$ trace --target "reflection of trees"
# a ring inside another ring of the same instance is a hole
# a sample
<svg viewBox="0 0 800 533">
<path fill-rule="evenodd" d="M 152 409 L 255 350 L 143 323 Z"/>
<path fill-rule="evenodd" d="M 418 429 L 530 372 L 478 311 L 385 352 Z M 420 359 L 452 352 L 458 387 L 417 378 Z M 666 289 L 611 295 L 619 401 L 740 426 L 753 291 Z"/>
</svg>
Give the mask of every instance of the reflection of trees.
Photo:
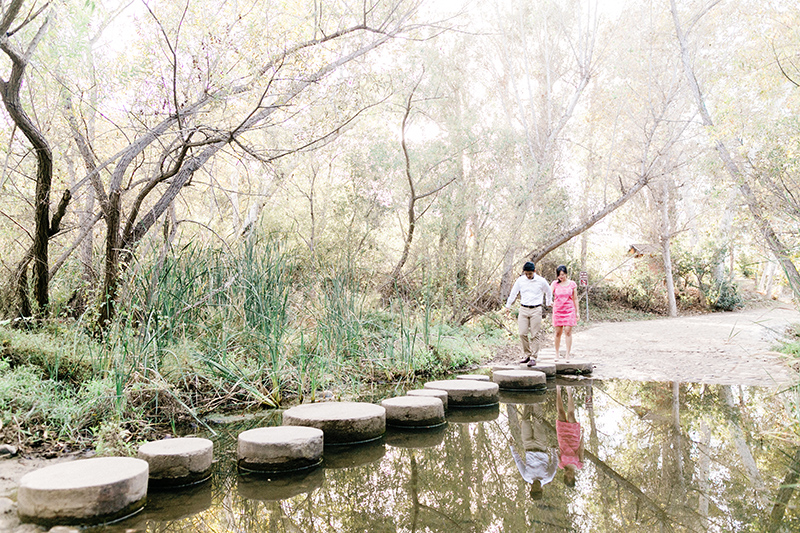
<svg viewBox="0 0 800 533">
<path fill-rule="evenodd" d="M 769 391 L 692 384 L 609 382 L 594 387 L 594 403 L 586 405 L 587 387 L 574 387 L 579 419 L 588 432 L 585 467 L 579 474 L 576 490 L 564 486 L 561 472 L 545 489 L 544 499 L 532 502 L 507 447 L 516 430 L 517 406 L 504 405 L 495 421 L 469 424 L 451 423 L 444 432 L 442 443 L 434 447 L 413 449 L 386 446 L 384 457 L 360 467 L 326 469 L 323 486 L 277 502 L 246 500 L 236 489 L 235 436 L 247 427 L 231 428 L 224 440 L 216 440 L 218 463 L 211 483 L 213 506 L 183 519 L 159 522 L 156 516 L 144 514 L 136 523 L 137 529 L 155 532 L 252 531 L 296 532 L 401 531 L 407 532 L 560 531 L 735 531 L 750 525 L 751 531 L 790 531 L 798 529 L 797 495 L 792 486 L 799 481 L 800 451 L 787 454 L 763 438 L 778 403 Z M 552 392 L 537 410 L 554 435 L 555 410 Z M 767 489 L 757 499 L 754 479 Z"/>
</svg>

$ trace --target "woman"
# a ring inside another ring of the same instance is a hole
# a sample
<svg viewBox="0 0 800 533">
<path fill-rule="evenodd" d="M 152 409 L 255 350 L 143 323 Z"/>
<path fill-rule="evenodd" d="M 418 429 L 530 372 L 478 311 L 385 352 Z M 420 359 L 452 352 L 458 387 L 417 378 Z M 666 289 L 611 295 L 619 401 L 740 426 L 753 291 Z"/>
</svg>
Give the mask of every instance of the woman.
<svg viewBox="0 0 800 533">
<path fill-rule="evenodd" d="M 578 303 L 577 284 L 568 278 L 566 265 L 559 265 L 556 270 L 557 278 L 551 285 L 553 296 L 553 324 L 555 331 L 555 356 L 558 360 L 562 333 L 565 337 L 566 353 L 566 361 L 570 358 L 572 343 L 572 327 L 576 325 L 580 317 Z"/>
</svg>

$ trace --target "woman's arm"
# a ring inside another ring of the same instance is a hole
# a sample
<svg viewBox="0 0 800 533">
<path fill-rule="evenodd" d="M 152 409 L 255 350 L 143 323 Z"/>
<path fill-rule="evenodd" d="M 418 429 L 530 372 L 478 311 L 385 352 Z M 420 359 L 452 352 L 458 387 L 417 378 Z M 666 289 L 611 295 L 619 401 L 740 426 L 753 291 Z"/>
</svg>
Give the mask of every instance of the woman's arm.
<svg viewBox="0 0 800 533">
<path fill-rule="evenodd" d="M 577 286 L 576 284 L 573 288 L 572 298 L 576 313 L 576 316 L 577 320 L 580 320 L 580 309 L 578 297 Z"/>
</svg>

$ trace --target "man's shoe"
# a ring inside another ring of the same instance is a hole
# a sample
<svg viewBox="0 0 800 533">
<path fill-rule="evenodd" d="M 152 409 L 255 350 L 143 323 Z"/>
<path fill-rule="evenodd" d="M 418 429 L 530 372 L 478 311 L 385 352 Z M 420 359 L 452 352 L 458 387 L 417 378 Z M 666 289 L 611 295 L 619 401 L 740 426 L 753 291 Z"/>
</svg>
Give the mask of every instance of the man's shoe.
<svg viewBox="0 0 800 533">
<path fill-rule="evenodd" d="M 519 364 L 529 363 L 528 362 L 530 361 L 530 357 L 526 357 L 520 361 L 519 360 Z"/>
<path fill-rule="evenodd" d="M 533 367 L 536 366 L 536 360 L 533 360 L 527 363 L 528 368 L 529 367 Z"/>
</svg>

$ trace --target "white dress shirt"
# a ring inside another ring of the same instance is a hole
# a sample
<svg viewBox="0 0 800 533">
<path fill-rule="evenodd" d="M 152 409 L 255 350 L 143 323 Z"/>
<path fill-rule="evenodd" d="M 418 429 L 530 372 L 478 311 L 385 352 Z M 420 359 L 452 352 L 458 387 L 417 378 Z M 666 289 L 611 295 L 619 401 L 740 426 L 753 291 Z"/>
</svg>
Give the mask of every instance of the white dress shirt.
<svg viewBox="0 0 800 533">
<path fill-rule="evenodd" d="M 547 306 L 551 306 L 553 301 L 552 291 L 550 286 L 544 278 L 534 273 L 534 277 L 529 280 L 525 274 L 521 275 L 515 282 L 512 288 L 507 301 L 506 306 L 509 310 L 519 294 L 520 296 L 520 304 L 526 306 L 535 306 L 540 305 L 546 301 Z"/>
</svg>

